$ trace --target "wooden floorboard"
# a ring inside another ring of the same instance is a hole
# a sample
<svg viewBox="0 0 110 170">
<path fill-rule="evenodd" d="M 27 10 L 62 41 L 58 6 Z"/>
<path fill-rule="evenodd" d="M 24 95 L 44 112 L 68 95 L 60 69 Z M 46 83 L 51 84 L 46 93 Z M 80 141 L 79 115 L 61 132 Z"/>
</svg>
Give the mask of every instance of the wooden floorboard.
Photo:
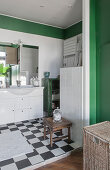
<svg viewBox="0 0 110 170">
<path fill-rule="evenodd" d="M 55 162 L 42 167 L 41 168 L 37 168 L 37 170 L 83 170 L 83 154 L 81 150 L 79 150 L 74 152 L 69 156 L 67 157 Z"/>
</svg>

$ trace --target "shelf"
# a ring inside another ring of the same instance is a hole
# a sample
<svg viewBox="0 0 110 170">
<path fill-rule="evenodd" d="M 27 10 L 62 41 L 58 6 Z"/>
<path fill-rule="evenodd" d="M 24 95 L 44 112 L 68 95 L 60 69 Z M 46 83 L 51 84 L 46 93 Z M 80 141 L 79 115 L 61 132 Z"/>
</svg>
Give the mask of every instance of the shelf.
<svg viewBox="0 0 110 170">
<path fill-rule="evenodd" d="M 57 100 L 52 100 L 52 102 L 57 102 L 61 100 L 59 99 L 55 99 Z"/>
<path fill-rule="evenodd" d="M 60 80 L 55 78 L 51 79 L 43 79 L 43 84 L 45 88 L 44 95 L 44 104 L 45 108 L 44 106 L 44 111 L 47 110 L 49 116 L 50 116 L 52 111 L 58 107 L 59 107 L 60 99 L 60 88 L 59 90 L 60 86 Z"/>
<path fill-rule="evenodd" d="M 54 93 L 59 93 L 59 89 L 56 89 L 51 91 L 53 92 L 51 93 L 56 92 Z"/>
</svg>

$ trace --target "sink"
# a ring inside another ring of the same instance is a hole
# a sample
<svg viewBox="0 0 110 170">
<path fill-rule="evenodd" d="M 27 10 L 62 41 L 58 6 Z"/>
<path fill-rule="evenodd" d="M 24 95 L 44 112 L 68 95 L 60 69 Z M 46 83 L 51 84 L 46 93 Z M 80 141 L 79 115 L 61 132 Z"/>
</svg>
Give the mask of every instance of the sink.
<svg viewBox="0 0 110 170">
<path fill-rule="evenodd" d="M 15 86 L 11 86 L 10 88 L 6 89 L 11 93 L 15 95 L 26 95 L 30 93 L 36 89 L 32 86 L 30 85 L 28 86 L 21 86 L 19 87 Z"/>
<path fill-rule="evenodd" d="M 9 88 L 2 88 L 1 87 L 0 92 L 5 93 L 9 92 L 9 93 L 20 96 L 21 95 L 26 95 L 33 92 L 35 90 L 37 90 L 37 94 L 41 93 L 40 92 L 40 90 L 44 89 L 44 87 L 35 87 L 31 85 L 26 85 L 24 86 L 16 87 L 18 86 L 12 86 Z"/>
<path fill-rule="evenodd" d="M 14 88 L 20 89 L 21 88 L 32 88 L 34 86 L 32 85 L 22 85 L 19 87 L 15 85 L 13 86 L 11 86 L 9 87 L 13 89 Z"/>
</svg>

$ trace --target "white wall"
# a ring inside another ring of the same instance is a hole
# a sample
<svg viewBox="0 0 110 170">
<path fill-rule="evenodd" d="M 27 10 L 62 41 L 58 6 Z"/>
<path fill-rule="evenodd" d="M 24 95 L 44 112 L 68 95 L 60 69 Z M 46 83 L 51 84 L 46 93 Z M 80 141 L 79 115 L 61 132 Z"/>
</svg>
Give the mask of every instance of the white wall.
<svg viewBox="0 0 110 170">
<path fill-rule="evenodd" d="M 60 72 L 60 67 L 62 67 L 63 48 L 63 40 L 38 35 L 31 34 L 14 31 L 7 30 L 3 29 L 0 29 L 0 42 L 4 42 L 17 43 L 19 39 L 20 40 L 24 43 L 23 44 L 39 46 L 39 78 L 42 78 L 45 71 L 49 71 L 50 73 L 50 77 L 57 77 L 57 76 Z"/>
<path fill-rule="evenodd" d="M 71 121 L 72 122 L 71 135 L 71 139 L 77 144 L 77 148 L 78 147 L 82 146 L 82 128 L 83 124 L 82 115 L 82 67 L 70 67 L 66 68 L 61 68 L 60 71 L 60 106 L 62 113 L 63 117 Z"/>
</svg>

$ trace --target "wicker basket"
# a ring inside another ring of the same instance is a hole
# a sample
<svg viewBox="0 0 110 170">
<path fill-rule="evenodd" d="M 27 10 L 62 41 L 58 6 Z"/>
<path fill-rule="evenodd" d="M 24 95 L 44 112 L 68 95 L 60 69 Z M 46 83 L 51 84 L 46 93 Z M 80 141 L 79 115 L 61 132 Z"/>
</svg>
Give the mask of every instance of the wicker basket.
<svg viewBox="0 0 110 170">
<path fill-rule="evenodd" d="M 106 122 L 99 123 L 88 127 L 85 127 L 83 131 L 84 136 L 83 153 L 83 170 L 110 170 L 110 122 L 106 121 Z"/>
</svg>

